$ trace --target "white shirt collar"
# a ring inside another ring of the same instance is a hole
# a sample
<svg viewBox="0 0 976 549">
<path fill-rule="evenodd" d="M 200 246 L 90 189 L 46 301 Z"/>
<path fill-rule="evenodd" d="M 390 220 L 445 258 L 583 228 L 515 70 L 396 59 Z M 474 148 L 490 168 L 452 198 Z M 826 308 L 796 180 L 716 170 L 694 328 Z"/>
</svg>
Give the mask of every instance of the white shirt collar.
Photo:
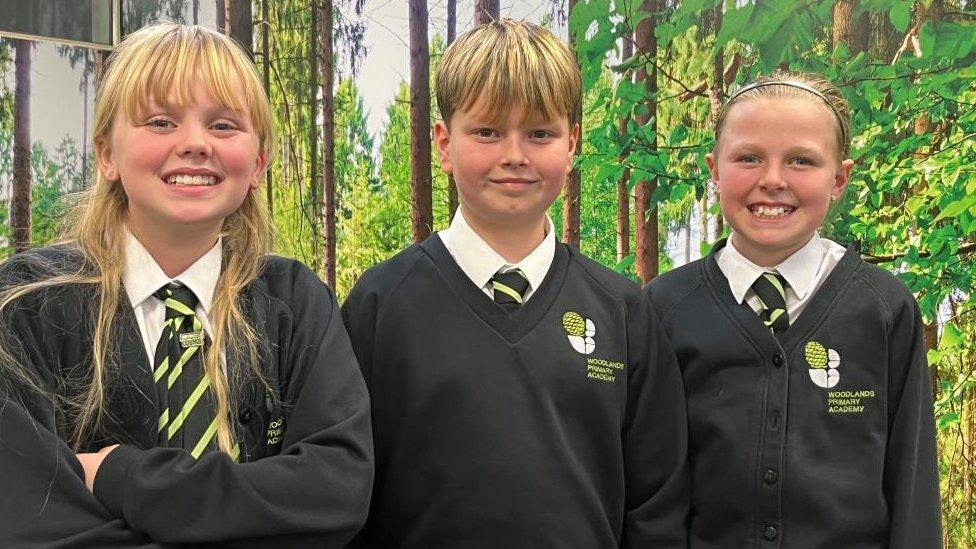
<svg viewBox="0 0 976 549">
<path fill-rule="evenodd" d="M 464 218 L 462 209 L 458 208 L 449 228 L 439 232 L 440 238 L 465 274 L 480 288 L 485 287 L 495 273 L 503 269 L 508 270 L 520 268 L 529 282 L 529 288 L 535 290 L 540 286 L 552 263 L 555 252 L 554 225 L 547 214 L 545 237 L 533 251 L 516 264 L 509 263 L 483 240 L 470 226 Z"/>
<path fill-rule="evenodd" d="M 162 286 L 172 281 L 179 281 L 192 290 L 197 297 L 204 312 L 209 313 L 217 281 L 221 271 L 222 243 L 221 239 L 205 254 L 182 273 L 172 279 L 168 277 L 142 244 L 130 231 L 126 230 L 125 266 L 122 275 L 122 281 L 132 307 L 136 308 L 140 305 Z"/>
<path fill-rule="evenodd" d="M 816 234 L 801 248 L 779 264 L 772 268 L 765 268 L 756 265 L 743 256 L 734 246 L 734 232 L 729 238 L 726 246 L 717 254 L 716 261 L 729 282 L 732 293 L 737 303 L 743 302 L 747 292 L 758 277 L 765 272 L 777 272 L 783 276 L 799 300 L 804 299 L 819 274 L 827 250 L 826 241 Z"/>
</svg>

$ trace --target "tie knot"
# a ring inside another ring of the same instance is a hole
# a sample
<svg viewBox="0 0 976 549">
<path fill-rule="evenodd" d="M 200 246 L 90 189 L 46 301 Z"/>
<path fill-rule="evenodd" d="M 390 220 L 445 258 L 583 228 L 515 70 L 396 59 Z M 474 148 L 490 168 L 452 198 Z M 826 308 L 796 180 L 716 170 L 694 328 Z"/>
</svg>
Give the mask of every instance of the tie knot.
<svg viewBox="0 0 976 549">
<path fill-rule="evenodd" d="M 519 269 L 515 269 L 510 271 L 496 273 L 491 280 L 494 293 L 494 298 L 497 303 L 514 307 L 521 305 L 526 291 L 528 289 L 529 283 L 524 273 Z"/>
<path fill-rule="evenodd" d="M 169 318 L 173 316 L 183 315 L 187 316 L 194 315 L 194 310 L 199 301 L 195 294 L 187 287 L 179 283 L 173 283 L 172 282 L 163 286 L 152 295 L 164 302 L 166 309 L 166 317 Z"/>
</svg>

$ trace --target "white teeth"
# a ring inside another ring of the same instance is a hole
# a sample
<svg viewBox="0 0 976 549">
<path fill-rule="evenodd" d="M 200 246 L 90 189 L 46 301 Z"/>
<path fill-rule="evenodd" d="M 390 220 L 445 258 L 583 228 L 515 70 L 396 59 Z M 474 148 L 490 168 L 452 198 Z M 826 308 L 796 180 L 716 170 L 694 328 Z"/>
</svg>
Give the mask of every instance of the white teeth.
<svg viewBox="0 0 976 549">
<path fill-rule="evenodd" d="M 194 175 L 179 174 L 177 175 L 173 175 L 167 178 L 167 183 L 173 185 L 200 186 L 208 186 L 216 184 L 216 177 L 212 176 Z"/>
<path fill-rule="evenodd" d="M 751 208 L 751 211 L 757 216 L 765 218 L 778 218 L 792 212 L 795 208 L 784 206 L 765 206 L 759 205 Z"/>
</svg>

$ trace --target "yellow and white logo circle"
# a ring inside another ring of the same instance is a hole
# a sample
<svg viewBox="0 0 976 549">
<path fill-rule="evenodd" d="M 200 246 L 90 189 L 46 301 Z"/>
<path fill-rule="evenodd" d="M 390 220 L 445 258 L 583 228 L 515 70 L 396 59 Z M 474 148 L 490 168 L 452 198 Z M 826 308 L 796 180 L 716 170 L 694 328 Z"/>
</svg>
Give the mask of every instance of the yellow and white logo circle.
<svg viewBox="0 0 976 549">
<path fill-rule="evenodd" d="M 577 312 L 571 311 L 566 311 L 562 318 L 562 323 L 570 343 L 575 350 L 582 354 L 591 354 L 595 349 L 595 342 L 594 338 L 596 331 L 594 323 Z"/>
<path fill-rule="evenodd" d="M 838 352 L 833 349 L 828 349 L 821 343 L 814 341 L 809 341 L 805 347 L 805 357 L 810 367 L 809 374 L 812 381 L 818 386 L 824 388 L 830 388 L 834 387 L 839 383 L 840 375 L 838 368 L 840 364 L 840 357 Z"/>
</svg>

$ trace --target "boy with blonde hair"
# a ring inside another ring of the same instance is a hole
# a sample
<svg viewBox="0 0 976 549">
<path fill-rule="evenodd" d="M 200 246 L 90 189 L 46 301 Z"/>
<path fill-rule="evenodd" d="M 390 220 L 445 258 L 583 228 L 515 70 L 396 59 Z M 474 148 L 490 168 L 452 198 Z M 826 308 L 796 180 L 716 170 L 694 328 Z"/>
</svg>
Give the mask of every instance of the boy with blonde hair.
<svg viewBox="0 0 976 549">
<path fill-rule="evenodd" d="M 461 205 L 450 227 L 363 274 L 342 309 L 371 396 L 378 470 L 369 521 L 359 538 L 360 546 L 414 548 L 685 547 L 688 485 L 685 466 L 687 431 L 683 390 L 674 357 L 637 285 L 555 240 L 553 224 L 546 214 L 569 173 L 579 131 L 573 108 L 581 96 L 580 76 L 571 53 L 550 31 L 529 23 L 503 20 L 479 26 L 460 38 L 444 53 L 437 76 L 437 98 L 443 119 L 435 124 L 434 137 L 443 170 L 455 177 Z"/>
</svg>

